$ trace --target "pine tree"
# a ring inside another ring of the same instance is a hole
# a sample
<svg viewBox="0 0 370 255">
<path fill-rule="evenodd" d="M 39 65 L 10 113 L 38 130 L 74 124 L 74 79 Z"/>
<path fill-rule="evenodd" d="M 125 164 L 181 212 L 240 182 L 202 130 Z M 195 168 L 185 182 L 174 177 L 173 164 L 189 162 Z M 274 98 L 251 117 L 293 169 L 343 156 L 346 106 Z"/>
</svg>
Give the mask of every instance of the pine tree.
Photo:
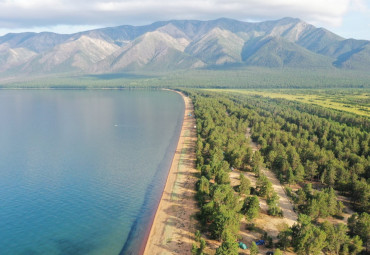
<svg viewBox="0 0 370 255">
<path fill-rule="evenodd" d="M 295 170 L 294 172 L 295 176 L 296 183 L 297 182 L 299 183 L 304 181 L 304 174 L 305 176 L 304 168 L 300 163 Z"/>
<path fill-rule="evenodd" d="M 253 220 L 254 218 L 258 217 L 260 209 L 259 205 L 259 201 L 257 196 L 253 196 L 245 199 L 242 211 L 246 216 L 249 221 Z"/>
<path fill-rule="evenodd" d="M 198 189 L 198 191 L 204 194 L 205 194 L 209 195 L 210 191 L 210 185 L 208 179 L 206 177 L 202 176 L 199 182 Z"/>
<path fill-rule="evenodd" d="M 250 255 L 256 255 L 260 252 L 259 251 L 258 247 L 255 242 L 252 242 L 250 249 Z"/>
<path fill-rule="evenodd" d="M 222 237 L 222 241 L 221 246 L 218 247 L 215 254 L 218 255 L 238 255 L 238 248 L 239 250 L 238 244 L 236 241 L 235 235 L 234 235 L 228 231 L 225 231 Z"/>
<path fill-rule="evenodd" d="M 281 210 L 278 204 L 279 200 L 279 198 L 278 194 L 274 191 L 267 197 L 268 210 L 268 214 L 274 216 L 280 215 L 281 214 Z"/>
<path fill-rule="evenodd" d="M 292 168 L 289 168 L 287 172 L 286 181 L 289 185 L 294 183 L 295 181 L 295 176 L 294 176 Z"/>
<path fill-rule="evenodd" d="M 260 152 L 260 150 L 259 152 L 258 150 L 254 152 L 252 157 L 252 161 L 251 163 L 252 167 L 261 167 L 263 163 L 263 158 Z"/>
<path fill-rule="evenodd" d="M 240 174 L 240 180 L 239 193 L 244 195 L 248 195 L 250 194 L 250 190 L 251 184 L 248 178 L 247 178 L 242 174 Z"/>
</svg>

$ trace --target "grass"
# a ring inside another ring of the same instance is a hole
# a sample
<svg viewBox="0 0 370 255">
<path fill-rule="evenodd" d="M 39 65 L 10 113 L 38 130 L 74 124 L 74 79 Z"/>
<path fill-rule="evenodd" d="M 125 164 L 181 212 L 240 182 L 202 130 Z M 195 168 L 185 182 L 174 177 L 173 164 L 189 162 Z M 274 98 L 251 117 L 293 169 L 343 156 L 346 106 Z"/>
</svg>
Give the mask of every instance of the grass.
<svg viewBox="0 0 370 255">
<path fill-rule="evenodd" d="M 228 93 L 237 93 L 251 95 L 255 95 L 272 98 L 280 98 L 299 102 L 304 103 L 316 105 L 324 107 L 352 113 L 359 115 L 370 117 L 370 94 L 366 90 L 360 91 L 361 90 L 355 91 L 334 91 L 326 90 L 328 91 L 320 90 L 251 90 L 229 89 L 207 89 L 208 91 Z"/>
</svg>

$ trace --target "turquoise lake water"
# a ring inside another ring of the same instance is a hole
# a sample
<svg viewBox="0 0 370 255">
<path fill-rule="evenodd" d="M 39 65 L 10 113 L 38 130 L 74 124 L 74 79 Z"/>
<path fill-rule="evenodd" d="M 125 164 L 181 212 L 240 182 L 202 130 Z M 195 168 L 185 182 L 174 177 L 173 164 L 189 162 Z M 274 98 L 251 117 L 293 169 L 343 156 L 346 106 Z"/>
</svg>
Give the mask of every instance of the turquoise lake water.
<svg viewBox="0 0 370 255">
<path fill-rule="evenodd" d="M 97 254 L 101 255 L 136 254 L 141 246 L 161 195 L 171 161 L 175 151 L 184 113 L 184 102 L 178 94 L 166 91 L 119 90 L 76 91 L 66 90 L 0 90 L 0 255 L 64 254 Z"/>
</svg>

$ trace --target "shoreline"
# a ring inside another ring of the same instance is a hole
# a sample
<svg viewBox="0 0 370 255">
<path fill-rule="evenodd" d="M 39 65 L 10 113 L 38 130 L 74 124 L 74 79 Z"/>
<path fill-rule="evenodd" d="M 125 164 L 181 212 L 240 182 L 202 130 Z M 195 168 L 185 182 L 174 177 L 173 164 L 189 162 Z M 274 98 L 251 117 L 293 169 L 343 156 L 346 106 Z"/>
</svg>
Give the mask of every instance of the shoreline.
<svg viewBox="0 0 370 255">
<path fill-rule="evenodd" d="M 152 189 L 147 189 L 144 202 L 142 206 L 141 212 L 144 208 L 151 203 L 149 200 L 156 201 L 155 203 L 151 205 L 152 210 L 147 212 L 146 214 L 141 214 L 140 213 L 141 217 L 137 218 L 134 223 L 131 229 L 128 237 L 124 245 L 119 254 L 122 255 L 129 254 L 134 255 L 139 254 L 143 254 L 153 221 L 161 199 L 166 182 L 173 160 L 179 140 L 181 132 L 183 125 L 184 117 L 182 116 L 179 120 L 176 128 L 176 132 L 171 139 L 171 143 L 167 149 L 169 157 L 166 156 L 161 162 L 154 176 L 160 175 L 162 177 L 161 190 L 155 191 L 155 195 L 153 198 Z M 131 242 L 135 243 L 134 239 L 135 240 L 143 240 L 135 246 L 131 246 Z M 164 176 L 162 176 L 162 168 L 167 170 Z M 159 184 L 157 182 L 153 182 L 150 186 Z M 141 232 L 136 230 L 141 228 L 145 230 Z M 185 112 L 185 104 L 183 110 L 183 115 Z M 151 181 L 155 181 L 156 177 Z M 166 180 L 163 180 L 165 176 Z"/>
<path fill-rule="evenodd" d="M 180 92 L 167 89 L 166 90 L 172 91 L 181 95 L 185 105 L 184 117 L 176 149 L 167 177 L 163 192 L 152 220 L 151 225 L 146 234 L 139 254 L 191 254 L 191 246 L 194 241 L 193 236 L 195 229 L 195 219 L 192 217 L 196 211 L 196 202 L 194 198 L 195 192 L 195 184 L 196 180 L 195 175 L 196 171 L 195 166 L 195 146 L 196 138 L 195 121 L 192 102 L 189 97 Z"/>
</svg>

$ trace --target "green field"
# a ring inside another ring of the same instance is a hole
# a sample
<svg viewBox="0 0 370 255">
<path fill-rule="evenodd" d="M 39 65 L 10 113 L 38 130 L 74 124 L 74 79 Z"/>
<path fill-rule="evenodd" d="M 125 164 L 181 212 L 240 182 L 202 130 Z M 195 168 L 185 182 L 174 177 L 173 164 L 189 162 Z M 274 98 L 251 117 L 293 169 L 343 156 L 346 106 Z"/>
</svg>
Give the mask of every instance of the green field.
<svg viewBox="0 0 370 255">
<path fill-rule="evenodd" d="M 228 93 L 237 93 L 251 95 L 255 95 L 272 98 L 280 98 L 288 100 L 291 100 L 303 103 L 318 105 L 324 107 L 357 114 L 370 117 L 370 91 L 366 90 L 327 90 L 250 90 L 228 89 L 206 89 L 210 91 Z"/>
</svg>

